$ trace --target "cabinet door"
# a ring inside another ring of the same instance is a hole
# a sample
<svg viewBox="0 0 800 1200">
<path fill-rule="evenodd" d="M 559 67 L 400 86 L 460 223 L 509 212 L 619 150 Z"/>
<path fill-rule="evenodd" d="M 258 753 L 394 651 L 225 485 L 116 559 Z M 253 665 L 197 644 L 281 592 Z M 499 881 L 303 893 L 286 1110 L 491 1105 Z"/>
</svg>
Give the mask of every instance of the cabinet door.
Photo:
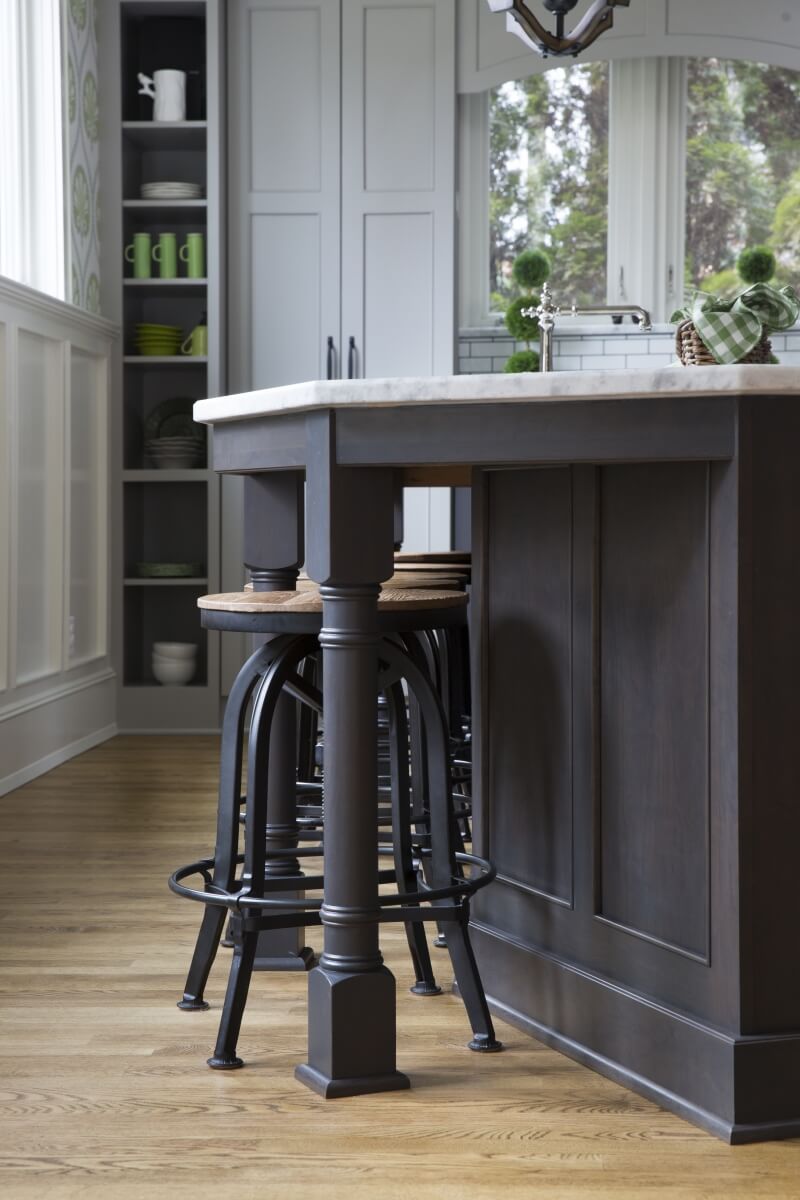
<svg viewBox="0 0 800 1200">
<path fill-rule="evenodd" d="M 359 376 L 420 376 L 452 373 L 454 356 L 455 122 L 455 8 L 453 0 L 342 0 L 342 345 L 355 342 L 354 373 Z M 416 489 L 406 493 L 404 546 L 415 551 L 449 547 L 450 489 Z"/>
<path fill-rule="evenodd" d="M 326 377 L 327 338 L 333 335 L 338 349 L 339 312 L 340 142 L 340 12 L 337 0 L 305 0 L 301 5 L 279 0 L 239 0 L 230 6 L 229 48 L 230 109 L 231 349 L 231 385 L 236 391 Z"/>
<path fill-rule="evenodd" d="M 453 0 L 343 0 L 342 45 L 342 333 L 345 346 L 352 335 L 357 343 L 356 373 L 361 376 L 402 376 L 452 373 L 453 365 L 454 323 L 455 139 L 455 13 Z"/>
</svg>

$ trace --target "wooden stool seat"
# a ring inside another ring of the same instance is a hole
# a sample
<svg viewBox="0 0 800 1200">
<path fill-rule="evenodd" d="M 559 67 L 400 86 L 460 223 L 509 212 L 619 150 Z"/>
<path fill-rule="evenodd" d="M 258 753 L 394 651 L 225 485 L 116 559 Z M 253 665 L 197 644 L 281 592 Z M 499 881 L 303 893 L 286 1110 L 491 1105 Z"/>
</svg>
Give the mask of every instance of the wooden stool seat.
<svg viewBox="0 0 800 1200">
<path fill-rule="evenodd" d="M 292 613 L 305 614 L 323 613 L 322 596 L 317 588 L 293 591 L 257 592 L 253 590 L 207 595 L 198 598 L 197 605 L 202 610 L 252 615 Z M 464 593 L 455 591 L 424 589 L 397 589 L 384 587 L 378 595 L 378 612 L 396 612 L 424 610 L 464 609 L 469 601 Z"/>
</svg>

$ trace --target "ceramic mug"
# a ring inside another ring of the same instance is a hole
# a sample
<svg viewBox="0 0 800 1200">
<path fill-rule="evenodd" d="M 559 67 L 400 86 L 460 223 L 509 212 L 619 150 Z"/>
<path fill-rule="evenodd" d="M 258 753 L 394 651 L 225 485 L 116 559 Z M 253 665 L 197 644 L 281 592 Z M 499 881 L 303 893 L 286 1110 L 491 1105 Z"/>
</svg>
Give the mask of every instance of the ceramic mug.
<svg viewBox="0 0 800 1200">
<path fill-rule="evenodd" d="M 124 256 L 126 261 L 133 264 L 133 278 L 149 278 L 151 274 L 151 233 L 136 233 L 133 237 L 133 241 L 125 247 Z"/>
<path fill-rule="evenodd" d="M 177 277 L 177 239 L 175 233 L 161 233 L 157 244 L 152 249 L 152 257 L 159 265 L 159 276 L 164 279 L 173 279 Z"/>
<path fill-rule="evenodd" d="M 205 277 L 205 266 L 204 235 L 200 233 L 189 233 L 186 237 L 186 242 L 180 247 L 179 256 L 182 261 L 187 264 L 187 277 L 199 279 Z"/>
<path fill-rule="evenodd" d="M 181 353 L 185 355 L 204 356 L 208 355 L 208 330 L 206 325 L 198 325 L 192 330 L 183 343 L 181 347 Z"/>
<path fill-rule="evenodd" d="M 141 86 L 138 94 L 151 97 L 154 101 L 153 120 L 161 122 L 178 122 L 186 120 L 186 73 L 178 70 L 159 70 L 154 72 L 152 78 L 139 72 L 138 79 Z"/>
</svg>

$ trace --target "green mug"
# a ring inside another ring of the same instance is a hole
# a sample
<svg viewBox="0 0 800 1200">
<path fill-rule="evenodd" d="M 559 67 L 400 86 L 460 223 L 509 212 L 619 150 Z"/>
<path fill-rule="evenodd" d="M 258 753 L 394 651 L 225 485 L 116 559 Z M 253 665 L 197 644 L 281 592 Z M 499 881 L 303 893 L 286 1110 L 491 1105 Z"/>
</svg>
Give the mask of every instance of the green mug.
<svg viewBox="0 0 800 1200">
<path fill-rule="evenodd" d="M 186 242 L 180 247 L 179 256 L 182 261 L 187 264 L 187 278 L 201 279 L 205 277 L 205 262 L 204 235 L 200 233 L 189 233 L 186 237 Z"/>
<path fill-rule="evenodd" d="M 207 356 L 208 352 L 208 329 L 206 325 L 200 324 L 193 329 L 182 344 L 181 349 L 181 353 L 185 355 L 200 356 Z"/>
<path fill-rule="evenodd" d="M 162 279 L 173 279 L 177 277 L 177 239 L 175 233 L 161 233 L 157 245 L 152 248 L 152 257 L 159 265 L 159 274 Z"/>
<path fill-rule="evenodd" d="M 125 247 L 124 256 L 126 261 L 133 264 L 133 278 L 151 278 L 151 233 L 135 233 L 133 237 L 133 241 Z"/>
</svg>

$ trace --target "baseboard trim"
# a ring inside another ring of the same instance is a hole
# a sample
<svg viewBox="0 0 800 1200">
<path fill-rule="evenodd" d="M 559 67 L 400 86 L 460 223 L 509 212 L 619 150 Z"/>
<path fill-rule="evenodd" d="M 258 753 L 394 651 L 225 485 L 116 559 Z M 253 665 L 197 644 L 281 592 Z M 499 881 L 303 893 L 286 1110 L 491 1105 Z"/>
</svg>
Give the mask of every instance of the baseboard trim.
<svg viewBox="0 0 800 1200">
<path fill-rule="evenodd" d="M 524 945 L 500 931 L 476 922 L 470 928 L 481 971 L 490 985 L 489 1004 L 497 1016 L 558 1051 L 733 1145 L 800 1137 L 800 1099 L 796 1091 L 800 1073 L 800 1032 L 745 1036 L 720 1030 L 640 995 L 566 961 Z"/>
<path fill-rule="evenodd" d="M 645 1078 L 551 1028 L 525 1015 L 491 996 L 486 997 L 494 1015 L 553 1049 L 651 1101 L 666 1110 L 674 1113 L 727 1142 L 731 1142 L 732 1125 Z"/>
<path fill-rule="evenodd" d="M 112 723 L 56 750 L 10 775 L 0 779 L 0 797 L 4 796 L 20 787 L 45 774 L 74 757 L 87 751 L 117 735 L 117 725 Z"/>
</svg>

